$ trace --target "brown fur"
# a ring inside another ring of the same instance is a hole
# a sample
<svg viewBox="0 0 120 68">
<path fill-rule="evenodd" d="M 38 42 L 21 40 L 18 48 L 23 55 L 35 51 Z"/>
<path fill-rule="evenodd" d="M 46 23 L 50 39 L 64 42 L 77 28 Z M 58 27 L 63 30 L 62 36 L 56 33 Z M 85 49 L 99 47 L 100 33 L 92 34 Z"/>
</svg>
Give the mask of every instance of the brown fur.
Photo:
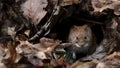
<svg viewBox="0 0 120 68">
<path fill-rule="evenodd" d="M 69 48 L 74 51 L 76 53 L 88 53 L 90 49 L 90 51 L 92 51 L 91 48 L 92 50 L 94 46 L 93 45 L 93 36 L 91 28 L 87 25 L 82 25 L 84 26 L 75 26 L 71 29 L 69 34 L 68 41 L 76 45 L 76 44 L 79 46 L 73 46 Z"/>
</svg>

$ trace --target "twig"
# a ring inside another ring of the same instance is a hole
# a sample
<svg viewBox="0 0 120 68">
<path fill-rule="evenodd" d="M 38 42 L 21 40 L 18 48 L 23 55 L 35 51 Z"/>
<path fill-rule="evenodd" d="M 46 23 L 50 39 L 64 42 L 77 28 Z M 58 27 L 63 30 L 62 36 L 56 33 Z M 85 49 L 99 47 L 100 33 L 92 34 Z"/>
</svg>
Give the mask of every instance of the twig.
<svg viewBox="0 0 120 68">
<path fill-rule="evenodd" d="M 49 31 L 49 28 L 52 23 L 51 21 L 53 18 L 55 12 L 56 12 L 58 4 L 58 0 L 53 9 L 53 11 L 51 15 L 47 22 L 46 21 L 45 25 L 43 25 L 39 31 L 32 37 L 27 41 L 31 42 L 39 38 L 40 38 L 45 35 L 45 33 Z"/>
</svg>

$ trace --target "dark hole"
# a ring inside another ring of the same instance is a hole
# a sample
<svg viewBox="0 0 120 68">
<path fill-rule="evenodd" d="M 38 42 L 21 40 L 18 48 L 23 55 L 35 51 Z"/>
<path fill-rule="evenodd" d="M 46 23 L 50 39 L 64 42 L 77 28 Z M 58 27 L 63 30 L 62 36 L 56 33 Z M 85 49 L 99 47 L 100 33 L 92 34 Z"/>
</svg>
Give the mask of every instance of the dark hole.
<svg viewBox="0 0 120 68">
<path fill-rule="evenodd" d="M 80 38 L 76 37 L 77 40 Z"/>
<path fill-rule="evenodd" d="M 87 39 L 87 37 L 84 37 L 84 39 Z"/>
<path fill-rule="evenodd" d="M 38 57 L 37 56 L 33 56 L 33 59 L 38 59 Z"/>
<path fill-rule="evenodd" d="M 50 63 L 50 59 L 45 59 L 41 61 L 44 63 Z"/>
</svg>

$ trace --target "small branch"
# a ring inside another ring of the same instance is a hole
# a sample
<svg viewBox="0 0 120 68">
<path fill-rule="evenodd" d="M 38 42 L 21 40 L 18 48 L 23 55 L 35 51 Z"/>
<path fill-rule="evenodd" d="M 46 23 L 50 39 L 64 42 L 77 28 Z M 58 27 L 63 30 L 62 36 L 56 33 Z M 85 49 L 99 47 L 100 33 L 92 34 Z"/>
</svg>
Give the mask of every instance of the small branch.
<svg viewBox="0 0 120 68">
<path fill-rule="evenodd" d="M 48 28 L 54 24 L 51 22 L 53 18 L 55 12 L 56 12 L 58 4 L 58 0 L 53 9 L 53 11 L 50 17 L 46 23 L 45 22 L 45 26 L 44 24 L 39 31 L 32 37 L 27 41 L 31 42 L 35 40 L 40 38 L 45 35 L 45 33 L 50 29 Z"/>
</svg>

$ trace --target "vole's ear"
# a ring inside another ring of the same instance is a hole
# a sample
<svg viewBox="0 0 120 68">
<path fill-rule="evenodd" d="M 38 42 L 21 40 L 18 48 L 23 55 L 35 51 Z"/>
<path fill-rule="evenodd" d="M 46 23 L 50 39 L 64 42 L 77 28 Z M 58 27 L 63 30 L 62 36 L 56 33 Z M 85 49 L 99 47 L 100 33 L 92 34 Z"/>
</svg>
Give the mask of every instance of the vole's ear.
<svg viewBox="0 0 120 68">
<path fill-rule="evenodd" d="M 83 29 L 84 28 L 88 27 L 88 25 L 83 25 Z"/>
<path fill-rule="evenodd" d="M 85 25 L 81 27 L 86 31 L 92 31 L 89 29 L 91 29 L 89 25 Z"/>
<path fill-rule="evenodd" d="M 84 29 L 86 29 L 90 26 L 87 25 L 83 25 L 82 28 Z"/>
<path fill-rule="evenodd" d="M 71 28 L 77 29 L 79 27 L 75 25 Z"/>
</svg>

